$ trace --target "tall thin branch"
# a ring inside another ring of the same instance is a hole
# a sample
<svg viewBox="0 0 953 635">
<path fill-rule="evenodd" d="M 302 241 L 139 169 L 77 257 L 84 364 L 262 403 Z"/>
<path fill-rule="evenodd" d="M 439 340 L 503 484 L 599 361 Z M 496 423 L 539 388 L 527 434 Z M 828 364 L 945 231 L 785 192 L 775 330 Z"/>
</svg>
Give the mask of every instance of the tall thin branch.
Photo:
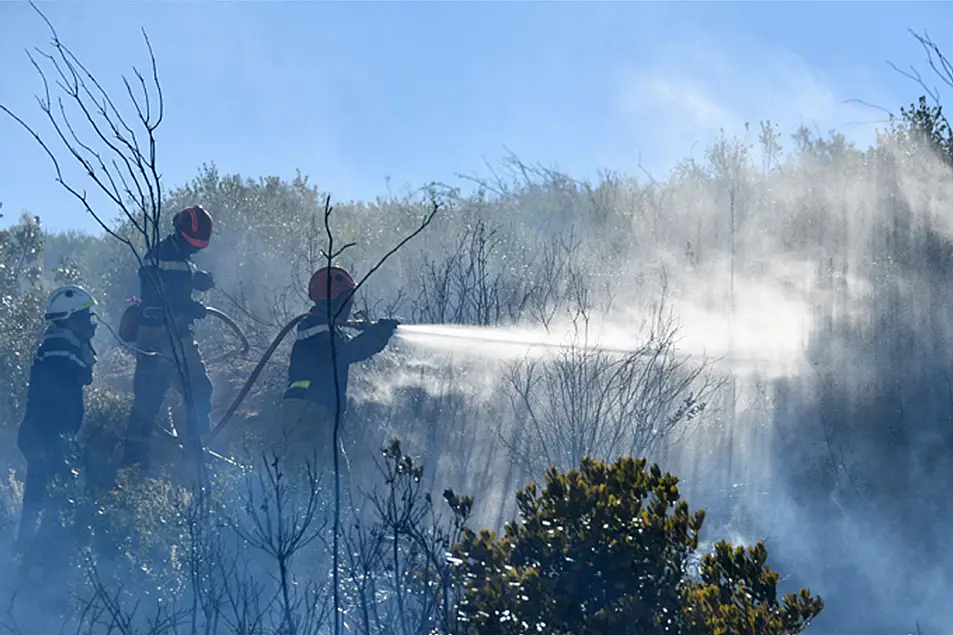
<svg viewBox="0 0 953 635">
<path fill-rule="evenodd" d="M 340 523 L 341 512 L 340 489 L 340 428 L 343 411 L 341 400 L 334 324 L 344 307 L 348 305 L 356 292 L 385 262 L 411 240 L 427 228 L 441 208 L 436 191 L 432 187 L 429 191 L 430 199 L 430 209 L 416 229 L 401 240 L 381 258 L 360 280 L 355 287 L 344 299 L 337 311 L 332 314 L 332 304 L 328 301 L 326 317 L 330 335 L 330 349 L 335 395 L 334 421 L 332 434 L 334 485 L 333 535 L 332 540 L 333 620 L 333 635 L 340 635 L 341 626 L 340 611 Z M 328 196 L 325 201 L 324 216 L 324 228 L 328 243 L 328 247 L 324 255 L 327 268 L 333 266 L 335 260 L 356 243 L 347 243 L 336 250 L 333 231 L 330 222 L 333 207 Z M 331 276 L 327 276 L 326 297 L 331 298 Z"/>
</svg>

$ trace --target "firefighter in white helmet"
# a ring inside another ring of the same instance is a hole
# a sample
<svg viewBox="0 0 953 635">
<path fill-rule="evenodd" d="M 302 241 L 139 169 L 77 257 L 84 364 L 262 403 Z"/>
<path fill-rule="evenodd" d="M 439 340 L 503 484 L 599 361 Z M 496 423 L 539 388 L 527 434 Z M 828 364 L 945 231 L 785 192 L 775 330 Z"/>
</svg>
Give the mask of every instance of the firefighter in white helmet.
<svg viewBox="0 0 953 635">
<path fill-rule="evenodd" d="M 50 495 L 50 486 L 70 477 L 69 461 L 71 445 L 82 424 L 84 416 L 84 388 L 92 382 L 96 355 L 91 343 L 96 329 L 93 311 L 96 301 L 84 288 L 73 285 L 56 288 L 47 300 L 45 316 L 48 325 L 32 363 L 24 417 L 19 428 L 17 444 L 27 463 L 18 546 L 23 558 L 21 572 L 31 575 L 36 567 L 43 568 L 40 555 L 53 557 L 65 546 L 56 533 L 59 528 L 57 497 Z M 44 518 L 41 527 L 36 526 L 41 510 Z"/>
</svg>

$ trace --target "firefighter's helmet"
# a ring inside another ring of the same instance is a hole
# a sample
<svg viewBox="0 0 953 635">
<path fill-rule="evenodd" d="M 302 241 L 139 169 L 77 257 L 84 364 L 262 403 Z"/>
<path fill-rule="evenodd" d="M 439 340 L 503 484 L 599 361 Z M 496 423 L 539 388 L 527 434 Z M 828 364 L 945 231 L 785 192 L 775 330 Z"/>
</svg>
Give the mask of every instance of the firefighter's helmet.
<svg viewBox="0 0 953 635">
<path fill-rule="evenodd" d="M 335 266 L 318 269 L 311 277 L 309 284 L 309 296 L 312 301 L 329 301 L 334 302 L 344 299 L 357 287 L 353 278 L 345 269 Z"/>
<path fill-rule="evenodd" d="M 75 314 L 91 310 L 97 303 L 90 293 L 81 287 L 74 285 L 66 285 L 55 289 L 48 298 L 46 306 L 45 319 L 49 321 L 65 321 Z"/>
<path fill-rule="evenodd" d="M 208 246 L 213 227 L 212 217 L 201 205 L 193 205 L 182 210 L 174 216 L 173 223 L 175 230 L 191 245 L 196 248 L 202 249 Z"/>
</svg>

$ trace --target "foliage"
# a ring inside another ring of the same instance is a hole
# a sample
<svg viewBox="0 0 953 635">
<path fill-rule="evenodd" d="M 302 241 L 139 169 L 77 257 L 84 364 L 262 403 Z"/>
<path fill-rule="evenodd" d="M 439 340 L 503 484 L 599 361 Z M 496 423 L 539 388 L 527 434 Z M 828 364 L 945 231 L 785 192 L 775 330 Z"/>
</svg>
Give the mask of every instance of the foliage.
<svg viewBox="0 0 953 635">
<path fill-rule="evenodd" d="M 17 224 L 0 232 L 0 374 L 7 388 L 0 397 L 0 430 L 9 448 L 19 423 L 21 407 L 37 338 L 43 327 L 43 303 L 45 299 L 42 276 L 41 258 L 43 239 L 39 218 L 23 215 Z"/>
<path fill-rule="evenodd" d="M 766 566 L 767 552 L 762 542 L 746 551 L 721 541 L 703 561 L 700 580 L 690 579 L 690 559 L 697 548 L 705 512 L 692 512 L 680 497 L 675 476 L 663 474 L 656 464 L 647 469 L 645 459 L 624 458 L 610 465 L 586 458 L 578 468 L 563 474 L 550 468 L 542 489 L 533 483 L 517 493 L 520 522 L 510 522 L 499 540 L 493 532 L 467 530 L 454 551 L 467 592 L 461 608 L 482 635 L 537 632 L 562 633 L 677 633 L 715 635 L 741 633 L 781 635 L 799 633 L 824 605 L 806 590 L 777 602 L 777 575 Z"/>
<path fill-rule="evenodd" d="M 900 108 L 899 115 L 890 114 L 889 129 L 890 134 L 903 137 L 910 141 L 917 143 L 924 143 L 938 152 L 948 161 L 953 162 L 953 131 L 943 111 L 943 106 L 938 104 L 934 105 L 929 104 L 926 96 L 921 95 L 916 103 L 912 103 L 908 106 Z"/>
<path fill-rule="evenodd" d="M 734 634 L 783 635 L 802 632 L 824 607 L 823 600 L 818 596 L 811 596 L 809 589 L 802 589 L 795 594 L 787 593 L 781 603 L 777 599 L 779 575 L 767 566 L 767 549 L 762 541 L 751 547 L 734 547 L 728 542 L 720 541 L 714 546 L 715 552 L 704 556 L 701 569 L 701 582 L 690 581 L 683 592 L 686 632 L 699 635 L 723 635 Z"/>
<path fill-rule="evenodd" d="M 158 479 L 136 479 L 120 472 L 115 489 L 93 499 L 90 492 L 69 491 L 79 513 L 69 525 L 90 538 L 81 545 L 89 566 L 84 576 L 74 576 L 72 591 L 76 598 L 72 622 L 76 632 L 90 635 L 118 629 L 126 633 L 171 634 L 180 619 L 194 620 L 201 632 L 218 633 L 223 623 L 240 632 L 258 633 L 264 624 L 274 624 L 272 633 L 320 633 L 330 620 L 328 543 L 324 536 L 328 521 L 328 492 L 323 478 L 311 471 L 304 475 L 286 474 L 280 458 L 265 460 L 258 473 L 242 478 L 214 482 L 212 528 L 195 523 L 197 497 L 180 487 Z M 375 490 L 346 509 L 346 560 L 343 570 L 344 602 L 342 610 L 349 631 L 368 635 L 465 632 L 465 625 L 457 623 L 455 608 L 459 589 L 447 553 L 459 538 L 472 508 L 473 499 L 443 492 L 452 513 L 444 519 L 421 486 L 422 465 L 401 450 L 400 441 L 392 440 L 382 451 L 383 460 Z"/>
</svg>

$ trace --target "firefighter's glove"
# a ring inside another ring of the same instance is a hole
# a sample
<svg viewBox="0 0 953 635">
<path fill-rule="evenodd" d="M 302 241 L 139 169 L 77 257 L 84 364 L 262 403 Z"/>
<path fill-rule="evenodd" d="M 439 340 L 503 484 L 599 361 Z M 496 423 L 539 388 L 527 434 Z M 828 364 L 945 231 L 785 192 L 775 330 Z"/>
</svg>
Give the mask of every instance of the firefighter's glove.
<svg viewBox="0 0 953 635">
<path fill-rule="evenodd" d="M 193 289 L 200 291 L 207 291 L 215 287 L 215 283 L 212 274 L 208 272 L 199 270 L 194 272 L 193 277 Z"/>
<path fill-rule="evenodd" d="M 389 337 L 393 335 L 399 324 L 398 320 L 390 318 L 378 319 L 375 326 Z"/>
<path fill-rule="evenodd" d="M 207 308 L 201 303 L 197 302 L 193 302 L 190 306 L 189 314 L 188 317 L 194 320 L 204 319 L 207 315 Z"/>
</svg>

